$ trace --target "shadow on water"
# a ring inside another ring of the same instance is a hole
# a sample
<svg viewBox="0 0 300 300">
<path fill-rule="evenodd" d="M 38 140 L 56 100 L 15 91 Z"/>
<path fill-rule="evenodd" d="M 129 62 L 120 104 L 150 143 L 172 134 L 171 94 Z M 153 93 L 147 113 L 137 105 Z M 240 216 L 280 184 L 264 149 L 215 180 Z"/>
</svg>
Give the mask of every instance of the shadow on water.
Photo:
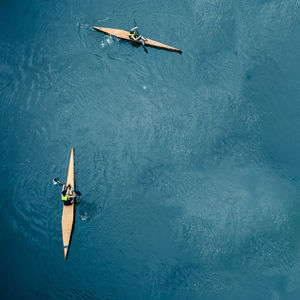
<svg viewBox="0 0 300 300">
<path fill-rule="evenodd" d="M 79 217 L 81 221 L 86 221 L 91 219 L 98 215 L 102 212 L 103 208 L 103 206 L 96 204 L 98 203 L 84 202 L 86 201 L 82 202 L 79 201 L 76 205 L 77 207 L 80 203 L 79 210 Z"/>
</svg>

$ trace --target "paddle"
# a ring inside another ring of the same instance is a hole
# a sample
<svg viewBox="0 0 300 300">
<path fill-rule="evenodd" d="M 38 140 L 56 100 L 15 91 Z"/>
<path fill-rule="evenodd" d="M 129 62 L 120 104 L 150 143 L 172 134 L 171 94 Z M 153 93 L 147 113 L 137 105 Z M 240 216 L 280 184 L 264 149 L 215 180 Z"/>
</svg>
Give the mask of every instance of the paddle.
<svg viewBox="0 0 300 300">
<path fill-rule="evenodd" d="M 62 186 L 63 186 L 63 182 L 62 184 L 58 179 L 54 178 L 53 180 L 53 184 L 58 184 Z M 80 191 L 76 191 L 75 189 L 75 193 L 79 196 L 81 196 L 81 192 Z"/>
<path fill-rule="evenodd" d="M 148 54 L 148 50 L 146 48 L 144 38 L 143 40 L 144 37 L 140 35 L 139 31 L 136 29 L 136 33 L 141 36 L 141 40 L 144 51 Z M 136 23 L 135 18 L 134 21 L 135 27 L 138 27 Z"/>
</svg>

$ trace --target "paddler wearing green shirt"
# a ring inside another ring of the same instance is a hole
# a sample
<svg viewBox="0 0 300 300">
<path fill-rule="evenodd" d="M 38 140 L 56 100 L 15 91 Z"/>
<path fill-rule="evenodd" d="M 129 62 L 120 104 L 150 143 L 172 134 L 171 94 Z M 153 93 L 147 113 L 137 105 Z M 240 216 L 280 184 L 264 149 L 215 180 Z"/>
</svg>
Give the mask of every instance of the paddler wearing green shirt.
<svg viewBox="0 0 300 300">
<path fill-rule="evenodd" d="M 68 205 L 72 204 L 76 196 L 76 195 L 75 191 L 72 190 L 71 185 L 68 185 L 67 187 L 64 185 L 63 184 L 62 190 L 61 197 L 64 204 L 64 205 Z"/>
<path fill-rule="evenodd" d="M 136 25 L 135 27 L 131 29 L 129 35 L 129 39 L 131 39 L 135 41 L 137 41 L 141 40 L 142 44 L 145 45 L 145 41 L 146 39 L 141 35 L 137 33 L 137 31 L 138 27 Z"/>
</svg>

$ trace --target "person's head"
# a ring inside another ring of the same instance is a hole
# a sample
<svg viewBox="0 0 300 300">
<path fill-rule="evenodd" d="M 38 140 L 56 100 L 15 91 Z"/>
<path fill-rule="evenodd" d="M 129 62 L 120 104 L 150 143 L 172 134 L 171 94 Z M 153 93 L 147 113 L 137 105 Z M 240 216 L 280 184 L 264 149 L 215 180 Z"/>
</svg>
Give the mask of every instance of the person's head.
<svg viewBox="0 0 300 300">
<path fill-rule="evenodd" d="M 67 187 L 67 189 L 71 189 L 71 185 L 69 184 Z"/>
<path fill-rule="evenodd" d="M 132 30 L 130 30 L 130 34 L 134 34 L 134 31 Z"/>
<path fill-rule="evenodd" d="M 66 194 L 66 190 L 63 190 L 62 193 L 63 196 L 67 195 Z"/>
</svg>

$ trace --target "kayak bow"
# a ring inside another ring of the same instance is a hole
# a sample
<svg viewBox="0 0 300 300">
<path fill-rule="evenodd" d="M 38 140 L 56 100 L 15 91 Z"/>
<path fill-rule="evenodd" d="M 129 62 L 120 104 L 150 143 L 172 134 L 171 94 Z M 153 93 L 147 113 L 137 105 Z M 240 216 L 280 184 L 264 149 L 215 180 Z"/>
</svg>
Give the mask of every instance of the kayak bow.
<svg viewBox="0 0 300 300">
<path fill-rule="evenodd" d="M 93 26 L 93 29 L 102 32 L 106 34 L 112 35 L 121 39 L 134 43 L 138 44 L 142 44 L 142 42 L 138 40 L 139 41 L 135 41 L 129 38 L 129 32 L 124 30 L 118 29 L 99 27 Z M 182 54 L 182 50 L 175 48 L 159 42 L 152 40 L 147 38 L 147 40 L 145 40 L 145 46 L 157 48 L 166 50 L 179 53 Z"/>
<path fill-rule="evenodd" d="M 62 232 L 64 251 L 64 256 L 66 260 L 67 258 L 68 252 L 71 238 L 74 220 L 74 215 L 75 199 L 74 199 L 72 204 L 68 205 L 63 205 L 62 220 Z M 73 191 L 75 191 L 75 187 L 74 168 L 74 149 L 72 146 L 70 157 L 68 171 L 66 186 L 70 184 Z"/>
</svg>

